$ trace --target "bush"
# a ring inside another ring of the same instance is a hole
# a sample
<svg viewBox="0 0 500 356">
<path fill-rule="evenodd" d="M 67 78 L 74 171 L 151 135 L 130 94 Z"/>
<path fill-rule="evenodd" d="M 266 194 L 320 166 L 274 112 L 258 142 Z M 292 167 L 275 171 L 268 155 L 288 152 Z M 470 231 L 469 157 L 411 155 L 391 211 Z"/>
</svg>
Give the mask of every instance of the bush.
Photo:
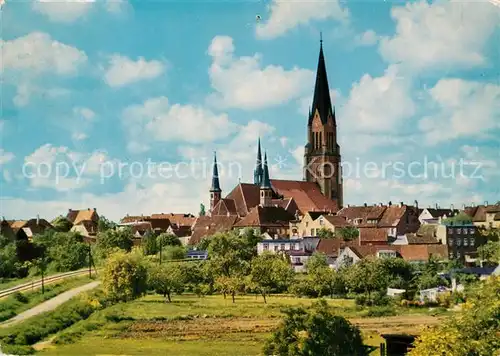
<svg viewBox="0 0 500 356">
<path fill-rule="evenodd" d="M 377 306 L 375 307 L 369 308 L 367 312 L 365 314 L 366 317 L 375 317 L 390 316 L 394 316 L 397 314 L 393 307 L 385 306 Z"/>
<path fill-rule="evenodd" d="M 13 299 L 21 303 L 25 304 L 29 302 L 29 298 L 25 295 L 19 292 L 17 292 L 12 295 L 12 297 Z"/>
</svg>

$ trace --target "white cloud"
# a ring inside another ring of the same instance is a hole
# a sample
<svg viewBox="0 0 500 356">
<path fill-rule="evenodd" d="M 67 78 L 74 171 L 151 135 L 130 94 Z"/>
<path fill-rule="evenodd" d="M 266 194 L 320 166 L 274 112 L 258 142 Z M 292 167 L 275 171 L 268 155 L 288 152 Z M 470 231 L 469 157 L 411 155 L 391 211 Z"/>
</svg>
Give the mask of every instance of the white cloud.
<svg viewBox="0 0 500 356">
<path fill-rule="evenodd" d="M 103 10 L 116 15 L 121 14 L 128 4 L 128 1 L 124 0 L 109 0 L 96 2 L 96 0 L 60 0 L 56 1 L 50 0 L 35 0 L 33 3 L 33 9 L 38 12 L 48 17 L 50 21 L 68 24 L 80 19 L 85 18 L 88 13 L 95 8 L 96 4 L 102 5 L 96 9 L 98 10 Z"/>
<path fill-rule="evenodd" d="M 474 137 L 483 136 L 492 130 L 500 128 L 500 86 L 492 84 L 488 84 L 477 82 L 466 81 L 461 79 L 441 79 L 429 92 L 430 96 L 437 107 L 437 112 L 422 119 L 419 123 L 419 127 L 425 134 L 427 144 L 435 144 L 445 141 L 455 139 L 462 137 Z"/>
<path fill-rule="evenodd" d="M 129 58 L 115 54 L 110 57 L 109 61 L 109 65 L 104 75 L 104 79 L 107 84 L 112 87 L 118 87 L 137 82 L 143 80 L 147 80 L 155 78 L 161 75 L 165 69 L 165 64 L 156 60 L 147 61 L 144 57 L 140 57 L 135 61 Z"/>
<path fill-rule="evenodd" d="M 94 113 L 91 109 L 84 107 L 75 107 L 73 110 L 73 111 L 76 116 L 84 118 L 86 120 L 92 120 L 95 116 L 95 111 Z"/>
<path fill-rule="evenodd" d="M 268 18 L 264 17 L 264 21 L 256 25 L 256 34 L 258 38 L 265 39 L 272 39 L 282 35 L 299 25 L 306 25 L 315 20 L 323 20 L 332 19 L 345 22 L 349 19 L 349 13 L 347 8 L 342 8 L 338 0 L 300 1 L 285 1 L 273 0 L 269 7 L 270 14 Z"/>
<path fill-rule="evenodd" d="M 15 156 L 13 153 L 5 151 L 3 148 L 0 148 L 0 165 L 10 162 Z"/>
<path fill-rule="evenodd" d="M 112 162 L 108 157 L 106 153 L 102 151 L 95 151 L 89 154 L 80 152 L 71 151 L 68 147 L 62 146 L 57 147 L 50 144 L 46 144 L 41 146 L 31 154 L 25 157 L 22 173 L 24 178 L 28 179 L 32 188 L 49 188 L 57 191 L 64 192 L 83 188 L 92 182 L 91 177 L 97 177 L 101 172 L 101 165 L 105 162 Z"/>
<path fill-rule="evenodd" d="M 441 1 L 430 4 L 426 1 L 405 4 L 407 5 L 392 8 L 392 16 L 397 24 L 396 34 L 391 37 L 385 37 L 381 39 L 380 52 L 385 59 L 392 63 L 402 62 L 410 67 L 415 69 L 434 68 L 446 69 L 455 66 L 468 68 L 472 66 L 483 65 L 486 61 L 483 52 L 490 37 L 493 33 L 500 20 L 500 12 L 487 2 L 467 2 L 454 0 L 452 1 Z"/>
<path fill-rule="evenodd" d="M 237 129 L 237 125 L 231 122 L 226 114 L 216 114 L 201 107 L 176 104 L 170 105 L 169 100 L 165 97 L 159 97 L 146 100 L 143 104 L 130 106 L 123 111 L 123 124 L 129 132 L 131 143 L 128 149 L 141 152 L 145 151 L 149 148 L 143 139 L 151 140 L 151 138 L 158 141 L 181 141 L 193 143 L 211 142 L 226 137 Z"/>
<path fill-rule="evenodd" d="M 310 91 L 310 85 L 313 85 L 314 73 L 310 70 L 295 67 L 288 71 L 280 66 L 270 65 L 262 67 L 260 53 L 250 57 L 234 58 L 234 47 L 232 38 L 227 36 L 214 36 L 207 53 L 212 57 L 212 64 L 209 70 L 209 74 L 212 86 L 215 91 L 209 98 L 211 102 L 219 106 L 229 108 L 257 109 L 285 103 L 292 99 L 298 98 Z"/>
<path fill-rule="evenodd" d="M 410 89 L 411 81 L 406 78 L 401 76 L 396 66 L 390 66 L 386 71 L 384 75 L 380 77 L 373 77 L 368 74 L 363 75 L 359 82 L 353 84 L 352 88 L 340 115 L 345 126 L 348 131 L 376 133 L 383 133 L 394 132 L 404 124 L 405 120 L 409 119 L 415 112 L 415 105 L 410 95 Z"/>
<path fill-rule="evenodd" d="M 57 1 L 47 0 L 36 0 L 33 4 L 33 9 L 47 16 L 52 21 L 57 22 L 70 23 L 85 15 L 91 8 L 95 0 L 61 0 Z"/>
<path fill-rule="evenodd" d="M 32 79 L 20 81 L 17 85 L 17 89 L 16 94 L 13 100 L 14 105 L 18 107 L 24 107 L 31 101 L 33 97 L 41 97 L 45 100 L 52 99 L 65 96 L 71 92 L 69 90 L 61 88 L 45 88 L 38 86 L 33 83 Z"/>
<path fill-rule="evenodd" d="M 80 141 L 84 140 L 88 138 L 88 135 L 82 132 L 74 132 L 71 137 L 72 137 L 72 139 L 76 141 Z"/>
<path fill-rule="evenodd" d="M 39 32 L 33 32 L 25 36 L 9 41 L 4 41 L 0 40 L 0 44 L 2 48 L 2 55 L 0 58 L 0 66 L 1 70 L 10 69 L 22 71 L 32 71 L 36 73 L 48 73 L 52 72 L 61 75 L 68 75 L 76 73 L 79 68 L 87 62 L 87 56 L 83 51 L 52 39 L 48 34 Z"/>
<path fill-rule="evenodd" d="M 380 37 L 372 30 L 368 30 L 362 33 L 357 36 L 356 35 L 355 42 L 360 46 L 368 46 L 375 45 L 378 41 Z"/>
</svg>

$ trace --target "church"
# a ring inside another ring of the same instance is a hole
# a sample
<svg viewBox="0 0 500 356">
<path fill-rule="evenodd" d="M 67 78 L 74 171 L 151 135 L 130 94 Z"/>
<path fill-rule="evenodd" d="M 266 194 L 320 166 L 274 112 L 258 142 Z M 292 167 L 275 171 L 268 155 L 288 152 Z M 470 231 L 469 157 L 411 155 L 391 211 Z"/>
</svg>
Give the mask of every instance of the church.
<svg viewBox="0 0 500 356">
<path fill-rule="evenodd" d="M 299 181 L 272 179 L 269 173 L 267 154 L 262 155 L 260 139 L 258 141 L 256 163 L 254 171 L 253 183 L 240 183 L 223 198 L 223 192 L 220 186 L 216 155 L 214 155 L 212 182 L 210 189 L 210 210 L 208 216 L 200 216 L 194 224 L 190 244 L 196 244 L 204 237 L 235 228 L 251 227 L 274 236 L 288 235 L 289 223 L 312 211 L 335 213 L 343 207 L 343 187 L 340 148 L 337 142 L 337 127 L 335 110 L 331 100 L 322 42 L 321 40 L 312 106 L 309 111 L 307 126 L 307 137 L 304 151 L 303 180 Z"/>
</svg>

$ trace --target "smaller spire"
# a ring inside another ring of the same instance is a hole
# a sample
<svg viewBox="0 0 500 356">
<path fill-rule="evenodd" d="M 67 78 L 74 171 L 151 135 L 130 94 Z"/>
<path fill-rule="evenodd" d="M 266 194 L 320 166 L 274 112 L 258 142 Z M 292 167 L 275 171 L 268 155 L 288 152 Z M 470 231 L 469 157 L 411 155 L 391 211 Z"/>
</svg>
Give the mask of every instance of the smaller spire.
<svg viewBox="0 0 500 356">
<path fill-rule="evenodd" d="M 254 172 L 254 184 L 259 185 L 260 185 L 262 181 L 263 171 L 263 167 L 261 151 L 261 145 L 260 136 L 258 139 L 258 150 L 257 155 L 256 166 Z"/>
<path fill-rule="evenodd" d="M 322 33 L 320 30 L 320 46 L 322 47 L 323 40 L 322 39 Z"/>
<path fill-rule="evenodd" d="M 221 190 L 219 180 L 218 167 L 217 162 L 216 153 L 214 150 L 214 157 L 213 170 L 212 183 L 211 187 L 210 192 L 221 192 Z"/>
<path fill-rule="evenodd" d="M 267 151 L 264 156 L 264 162 L 263 177 L 261 185 L 261 189 L 271 189 L 271 185 L 270 181 L 268 165 L 267 160 Z"/>
</svg>

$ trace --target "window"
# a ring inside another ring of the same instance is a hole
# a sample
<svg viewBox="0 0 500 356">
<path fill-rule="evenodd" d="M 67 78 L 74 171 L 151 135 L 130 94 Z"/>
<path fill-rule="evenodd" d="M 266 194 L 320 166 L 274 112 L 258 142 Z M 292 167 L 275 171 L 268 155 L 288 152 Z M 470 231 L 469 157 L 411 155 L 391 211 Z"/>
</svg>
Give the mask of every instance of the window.
<svg viewBox="0 0 500 356">
<path fill-rule="evenodd" d="M 280 244 L 280 248 L 282 251 L 285 250 L 285 244 Z"/>
<path fill-rule="evenodd" d="M 456 231 L 457 234 L 461 234 L 461 229 L 459 228 L 457 228 Z"/>
<path fill-rule="evenodd" d="M 461 238 L 457 238 L 456 240 L 456 244 L 457 246 L 461 246 L 462 242 L 462 239 Z"/>
<path fill-rule="evenodd" d="M 459 251 L 457 251 L 457 258 L 460 259 L 461 257 L 461 252 Z"/>
<path fill-rule="evenodd" d="M 298 264 L 301 262 L 300 259 L 301 258 L 296 257 L 294 258 L 293 259 L 293 263 Z"/>
<path fill-rule="evenodd" d="M 472 228 L 469 229 L 469 234 L 472 235 L 476 234 L 475 233 L 475 230 Z"/>
<path fill-rule="evenodd" d="M 449 246 L 453 246 L 454 242 L 453 236 L 452 238 L 451 236 L 448 240 L 448 244 Z"/>
<path fill-rule="evenodd" d="M 308 227 L 308 222 L 307 223 L 306 221 L 305 226 Z"/>
<path fill-rule="evenodd" d="M 465 246 L 468 246 L 468 241 L 467 237 L 465 237 L 463 243 L 464 241 L 463 245 Z"/>
<path fill-rule="evenodd" d="M 263 246 L 264 251 L 265 250 L 269 250 L 269 244 L 265 243 Z"/>
<path fill-rule="evenodd" d="M 448 234 L 451 234 L 449 235 L 453 234 L 453 229 L 449 228 L 448 230 Z"/>
<path fill-rule="evenodd" d="M 297 242 L 295 245 L 295 250 L 299 250 L 299 245 Z"/>
<path fill-rule="evenodd" d="M 278 251 L 278 245 L 274 245 L 274 250 L 275 252 Z"/>
<path fill-rule="evenodd" d="M 311 236 L 314 236 L 314 229 L 311 229 Z"/>
<path fill-rule="evenodd" d="M 450 252 L 449 255 L 449 259 L 453 259 L 454 257 L 454 256 L 453 252 Z"/>
<path fill-rule="evenodd" d="M 472 236 L 469 240 L 470 242 L 470 246 L 474 246 L 475 244 L 475 240 Z"/>
<path fill-rule="evenodd" d="M 320 218 L 319 222 L 322 227 L 324 224 L 324 219 L 322 218 Z"/>
</svg>

